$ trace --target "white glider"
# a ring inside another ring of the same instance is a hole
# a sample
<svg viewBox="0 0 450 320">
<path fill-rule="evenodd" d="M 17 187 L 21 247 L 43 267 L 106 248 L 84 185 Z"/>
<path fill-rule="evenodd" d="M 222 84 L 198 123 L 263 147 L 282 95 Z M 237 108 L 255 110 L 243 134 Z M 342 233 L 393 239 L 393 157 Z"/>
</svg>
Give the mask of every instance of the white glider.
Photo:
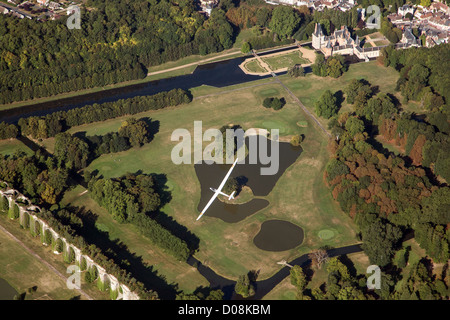
<svg viewBox="0 0 450 320">
<path fill-rule="evenodd" d="M 219 186 L 218 189 L 210 188 L 214 193 L 214 194 L 205 207 L 200 214 L 196 220 L 198 221 L 206 211 L 213 202 L 218 195 L 220 194 L 225 196 L 228 197 L 228 200 L 234 199 L 234 195 L 235 191 L 233 191 L 231 195 L 227 195 L 221 191 L 229 177 L 236 164 L 238 161 L 238 159 L 236 159 L 223 180 Z"/>
</svg>

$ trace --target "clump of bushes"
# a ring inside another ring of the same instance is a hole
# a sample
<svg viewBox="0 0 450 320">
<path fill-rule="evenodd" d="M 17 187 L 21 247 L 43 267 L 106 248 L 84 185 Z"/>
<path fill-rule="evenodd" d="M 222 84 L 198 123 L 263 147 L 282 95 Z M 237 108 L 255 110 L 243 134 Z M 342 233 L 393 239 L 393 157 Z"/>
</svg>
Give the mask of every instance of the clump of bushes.
<svg viewBox="0 0 450 320">
<path fill-rule="evenodd" d="M 271 108 L 275 110 L 280 110 L 286 103 L 285 99 L 284 98 L 268 97 L 269 98 L 265 98 L 263 102 L 263 106 L 266 108 Z"/>
</svg>

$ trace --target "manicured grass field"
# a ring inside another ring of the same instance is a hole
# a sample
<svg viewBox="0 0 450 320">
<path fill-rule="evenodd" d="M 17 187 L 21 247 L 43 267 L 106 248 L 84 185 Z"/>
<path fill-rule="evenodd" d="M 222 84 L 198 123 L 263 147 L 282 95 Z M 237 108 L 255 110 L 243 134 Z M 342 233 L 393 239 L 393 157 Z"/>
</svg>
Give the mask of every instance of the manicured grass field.
<svg viewBox="0 0 450 320">
<path fill-rule="evenodd" d="M 285 68 L 288 68 L 293 66 L 297 64 L 307 64 L 311 62 L 307 59 L 301 57 L 301 55 L 300 51 L 296 50 L 295 52 L 291 52 L 287 54 L 278 55 L 267 57 L 262 57 L 262 61 L 263 59 L 270 67 L 273 71 Z"/>
<path fill-rule="evenodd" d="M 394 90 L 396 82 L 399 76 L 397 71 L 389 67 L 380 66 L 377 61 L 372 61 L 365 63 L 353 64 L 349 66 L 349 70 L 337 79 L 329 77 L 319 77 L 310 73 L 306 77 L 292 78 L 287 75 L 280 76 L 284 84 L 288 86 L 291 91 L 297 96 L 308 109 L 315 114 L 314 108 L 314 104 L 327 89 L 334 93 L 345 88 L 352 79 L 366 79 L 372 86 L 377 87 L 379 92 L 390 93 L 394 94 L 399 98 Z M 344 99 L 341 108 L 339 112 L 353 111 L 353 106 L 348 104 Z M 318 118 L 321 123 L 326 127 L 328 120 L 322 118 Z"/>
<path fill-rule="evenodd" d="M 6 155 L 11 155 L 18 151 L 22 151 L 30 155 L 33 153 L 27 146 L 20 141 L 16 139 L 9 139 L 5 140 L 0 140 L 0 153 Z"/>
</svg>

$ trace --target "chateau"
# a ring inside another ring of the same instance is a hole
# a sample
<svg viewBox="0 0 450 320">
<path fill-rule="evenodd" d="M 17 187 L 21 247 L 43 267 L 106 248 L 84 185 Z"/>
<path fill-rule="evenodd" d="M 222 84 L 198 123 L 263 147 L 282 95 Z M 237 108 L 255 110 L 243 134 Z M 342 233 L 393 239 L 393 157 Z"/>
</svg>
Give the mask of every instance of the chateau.
<svg viewBox="0 0 450 320">
<path fill-rule="evenodd" d="M 322 52 L 326 58 L 327 58 L 335 54 L 344 55 L 355 55 L 359 58 L 367 61 L 371 58 L 375 58 L 379 56 L 382 48 L 387 46 L 387 45 L 368 47 L 367 48 L 361 47 L 361 43 L 357 35 L 355 40 L 352 38 L 347 26 L 343 26 L 340 30 L 335 30 L 333 34 L 329 36 L 325 36 L 319 23 L 316 23 L 314 32 L 312 35 L 312 44 L 313 48 Z M 411 46 L 419 46 L 417 40 L 409 29 L 405 29 L 401 41 L 396 46 L 396 48 L 407 48 Z"/>
</svg>

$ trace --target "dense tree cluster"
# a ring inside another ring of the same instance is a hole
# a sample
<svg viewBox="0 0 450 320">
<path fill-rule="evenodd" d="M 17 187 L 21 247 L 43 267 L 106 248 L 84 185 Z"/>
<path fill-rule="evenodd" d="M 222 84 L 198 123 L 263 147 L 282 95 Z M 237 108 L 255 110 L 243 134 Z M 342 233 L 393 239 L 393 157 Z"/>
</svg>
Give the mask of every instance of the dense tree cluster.
<svg viewBox="0 0 450 320">
<path fill-rule="evenodd" d="M 323 77 L 329 76 L 335 78 L 340 77 L 344 72 L 348 70 L 348 66 L 346 65 L 344 56 L 340 55 L 336 55 L 332 56 L 325 60 L 324 56 L 320 53 L 316 53 L 316 59 L 315 63 L 311 66 L 313 74 Z"/>
<path fill-rule="evenodd" d="M 19 135 L 19 131 L 16 125 L 10 124 L 3 122 L 1 122 L 0 125 L 0 140 L 15 138 Z"/>
<path fill-rule="evenodd" d="M 140 232 L 163 250 L 181 260 L 186 260 L 190 254 L 190 250 L 186 242 L 172 233 L 160 224 L 154 218 L 161 205 L 161 197 L 156 188 L 154 179 L 151 175 L 139 174 L 128 174 L 121 177 L 112 179 L 100 178 L 101 179 L 93 178 L 89 183 L 89 188 L 92 198 L 96 201 L 110 213 L 115 220 L 122 223 L 126 222 L 134 224 Z"/>
<path fill-rule="evenodd" d="M 431 48 L 419 47 L 421 48 L 411 48 L 407 50 L 396 50 L 391 46 L 384 48 L 382 54 L 382 60 L 385 66 L 391 66 L 400 72 L 400 77 L 397 83 L 397 90 L 401 91 L 406 100 L 412 100 L 421 102 L 425 110 L 442 110 L 444 104 L 450 101 L 450 93 L 448 89 L 450 86 L 450 76 L 447 71 L 450 67 L 450 63 L 448 57 L 450 53 L 450 44 L 444 44 Z"/>
<path fill-rule="evenodd" d="M 39 22 L 27 19 L 18 19 L 1 15 L 0 20 L 0 104 L 9 102 L 53 95 L 59 93 L 106 85 L 146 77 L 148 67 L 194 54 L 206 54 L 231 48 L 234 40 L 233 28 L 227 20 L 223 10 L 215 9 L 208 20 L 196 10 L 194 1 L 171 2 L 167 0 L 159 1 L 133 0 L 109 1 L 91 0 L 86 3 L 86 7 L 93 9 L 81 12 L 81 30 L 69 30 L 66 26 L 66 20 Z"/>
<path fill-rule="evenodd" d="M 20 190 L 36 204 L 45 204 L 49 205 L 57 203 L 60 199 L 70 183 L 70 178 L 67 169 L 58 167 L 55 161 L 50 157 L 46 157 L 38 153 L 37 155 L 29 156 L 22 154 L 17 154 L 10 156 L 5 156 L 0 154 L 0 179 L 9 183 L 14 188 Z"/>
<path fill-rule="evenodd" d="M 349 103 L 353 102 L 354 113 L 344 113 L 332 119 L 329 124 L 332 133 L 338 137 L 329 144 L 334 156 L 326 166 L 326 178 L 334 197 L 340 204 L 342 209 L 353 217 L 360 229 L 365 251 L 372 263 L 382 266 L 389 264 L 403 234 L 409 230 L 415 230 L 417 241 L 436 262 L 448 260 L 449 232 L 444 228 L 450 220 L 448 206 L 449 187 L 440 186 L 430 179 L 424 166 L 424 162 L 428 165 L 435 163 L 440 156 L 439 147 L 432 144 L 438 141 L 443 142 L 448 141 L 448 123 L 443 112 L 436 116 L 432 113 L 427 116 L 427 122 L 436 122 L 436 126 L 426 122 L 420 122 L 410 114 L 405 112 L 400 114 L 395 98 L 387 94 L 374 95 L 375 90 L 365 80 L 352 80 L 344 90 Z M 370 142 L 370 135 L 380 133 L 388 141 L 395 141 L 405 149 L 405 158 L 379 152 Z M 447 151 L 443 151 L 442 162 L 448 161 Z M 441 127 L 442 132 L 436 128 Z M 446 149 L 440 144 L 441 149 Z"/>
</svg>

